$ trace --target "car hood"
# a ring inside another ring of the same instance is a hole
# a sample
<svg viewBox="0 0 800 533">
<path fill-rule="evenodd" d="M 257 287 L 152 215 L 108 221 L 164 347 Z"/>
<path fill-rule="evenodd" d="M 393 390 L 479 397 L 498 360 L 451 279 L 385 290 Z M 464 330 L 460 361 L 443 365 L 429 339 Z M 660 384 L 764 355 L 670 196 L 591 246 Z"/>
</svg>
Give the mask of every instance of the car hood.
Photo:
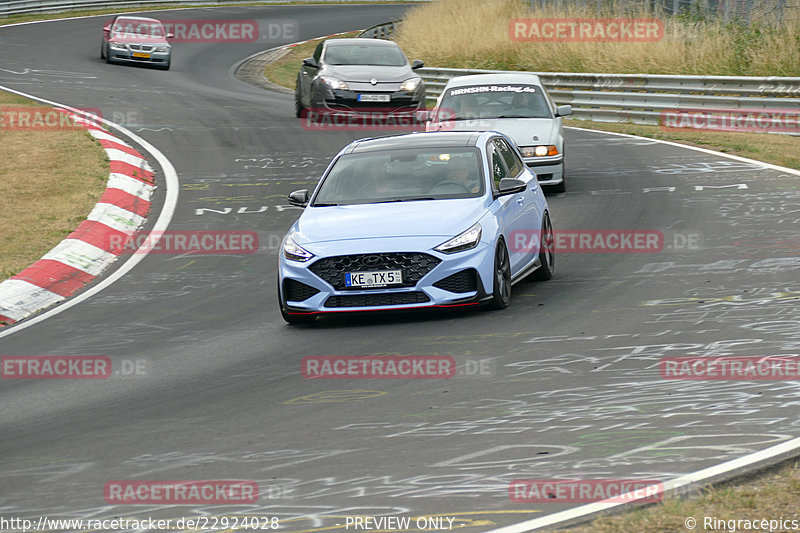
<svg viewBox="0 0 800 533">
<path fill-rule="evenodd" d="M 326 65 L 324 75 L 329 75 L 346 82 L 363 82 L 368 83 L 370 79 L 376 79 L 380 82 L 395 82 L 399 83 L 413 77 L 419 76 L 414 73 L 408 65 L 394 67 L 390 66 L 358 65 Z"/>
<path fill-rule="evenodd" d="M 507 135 L 519 146 L 529 146 L 539 144 L 555 144 L 558 132 L 558 121 L 548 118 L 532 118 L 528 119 L 512 118 L 504 119 L 480 119 L 447 121 L 439 124 L 439 129 L 445 131 L 483 131 L 492 130 L 501 132 Z M 539 138 L 534 141 L 534 137 Z"/>
<path fill-rule="evenodd" d="M 480 219 L 486 211 L 484 197 L 463 199 L 437 200 L 307 208 L 292 229 L 293 239 L 300 245 L 334 241 L 381 238 L 427 236 L 441 236 L 442 240 L 456 235 L 466 230 Z"/>
</svg>

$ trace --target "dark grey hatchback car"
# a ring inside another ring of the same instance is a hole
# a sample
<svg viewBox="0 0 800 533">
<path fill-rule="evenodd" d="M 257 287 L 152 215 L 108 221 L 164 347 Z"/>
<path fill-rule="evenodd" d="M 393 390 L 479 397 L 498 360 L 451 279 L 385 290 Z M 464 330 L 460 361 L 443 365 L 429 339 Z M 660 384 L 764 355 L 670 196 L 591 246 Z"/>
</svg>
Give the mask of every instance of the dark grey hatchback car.
<svg viewBox="0 0 800 533">
<path fill-rule="evenodd" d="M 366 38 L 327 39 L 318 45 L 312 57 L 305 59 L 297 78 L 295 93 L 295 110 L 298 117 L 303 116 L 304 109 L 313 109 L 325 112 L 347 113 L 386 110 L 414 112 L 425 107 L 425 86 L 421 77 L 414 71 L 424 65 L 422 61 L 416 60 L 410 63 L 398 45 L 391 41 Z"/>
</svg>

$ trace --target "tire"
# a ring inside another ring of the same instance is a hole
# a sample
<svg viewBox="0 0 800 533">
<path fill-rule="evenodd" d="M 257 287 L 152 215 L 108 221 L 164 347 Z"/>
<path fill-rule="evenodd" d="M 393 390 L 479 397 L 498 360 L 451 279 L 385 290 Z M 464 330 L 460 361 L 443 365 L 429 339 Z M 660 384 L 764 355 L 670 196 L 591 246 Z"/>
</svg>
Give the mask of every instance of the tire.
<svg viewBox="0 0 800 533">
<path fill-rule="evenodd" d="M 300 93 L 300 80 L 299 75 L 296 82 L 295 95 L 295 115 L 297 118 L 301 118 L 304 107 L 302 104 L 302 101 Z"/>
<path fill-rule="evenodd" d="M 169 70 L 171 65 L 171 61 L 166 64 L 167 65 L 161 66 L 158 67 L 162 70 L 168 71 Z"/>
<path fill-rule="evenodd" d="M 500 239 L 496 248 L 493 273 L 493 287 L 492 298 L 488 306 L 491 309 L 497 310 L 504 309 L 509 305 L 511 298 L 511 276 L 510 261 L 507 249 L 504 240 Z"/>
<path fill-rule="evenodd" d="M 280 290 L 280 279 L 278 282 L 278 291 L 277 289 L 279 307 L 281 315 L 285 322 L 291 325 L 306 324 L 310 324 L 316 320 L 316 316 L 312 315 L 308 316 L 304 315 L 290 315 L 286 310 L 283 303 Z"/>
<path fill-rule="evenodd" d="M 106 58 L 105 48 L 105 44 L 104 40 L 101 44 L 100 55 L 101 59 L 105 60 Z"/>
<path fill-rule="evenodd" d="M 539 258 L 541 265 L 535 272 L 531 274 L 531 279 L 541 281 L 546 281 L 551 279 L 555 270 L 555 257 L 554 238 L 552 226 L 549 215 L 546 211 L 544 217 L 542 224 L 540 243 Z"/>
<path fill-rule="evenodd" d="M 107 64 L 111 64 L 112 62 L 110 55 L 109 48 L 107 44 L 106 44 L 104 56 Z"/>
</svg>

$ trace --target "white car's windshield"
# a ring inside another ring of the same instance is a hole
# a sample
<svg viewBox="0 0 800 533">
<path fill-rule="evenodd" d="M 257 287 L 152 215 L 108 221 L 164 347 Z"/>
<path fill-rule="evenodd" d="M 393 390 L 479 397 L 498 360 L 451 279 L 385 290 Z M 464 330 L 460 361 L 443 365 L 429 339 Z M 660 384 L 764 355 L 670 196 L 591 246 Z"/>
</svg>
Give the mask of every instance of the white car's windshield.
<svg viewBox="0 0 800 533">
<path fill-rule="evenodd" d="M 484 183 L 479 151 L 474 148 L 428 148 L 424 149 L 406 149 L 345 155 L 339 158 L 325 179 L 313 202 L 314 206 L 348 205 L 355 204 L 478 197 L 484 193 Z"/>
<path fill-rule="evenodd" d="M 463 87 L 455 87 L 447 89 L 438 108 L 442 110 L 441 118 L 447 120 L 491 119 L 504 118 L 552 118 L 552 114 L 541 88 L 533 85 L 511 84 L 503 84 L 491 85 L 487 84 Z"/>
</svg>

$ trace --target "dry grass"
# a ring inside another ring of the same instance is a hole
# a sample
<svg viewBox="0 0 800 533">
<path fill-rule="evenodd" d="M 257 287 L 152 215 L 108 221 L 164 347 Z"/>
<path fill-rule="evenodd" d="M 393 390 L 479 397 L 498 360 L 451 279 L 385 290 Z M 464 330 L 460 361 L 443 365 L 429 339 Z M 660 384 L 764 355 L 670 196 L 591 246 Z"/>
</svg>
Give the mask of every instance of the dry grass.
<svg viewBox="0 0 800 533">
<path fill-rule="evenodd" d="M 704 490 L 700 496 L 684 500 L 678 499 L 669 499 L 661 504 L 651 506 L 623 514 L 598 519 L 588 524 L 568 529 L 556 530 L 562 533 L 618 533 L 622 532 L 653 533 L 670 533 L 691 531 L 684 526 L 687 517 L 695 518 L 697 525 L 693 531 L 717 532 L 734 531 L 793 531 L 791 523 L 785 528 L 744 527 L 741 523 L 738 528 L 720 527 L 703 527 L 705 518 L 715 518 L 722 521 L 773 519 L 800 520 L 800 464 L 793 462 L 760 474 L 755 477 L 718 487 Z"/>
<path fill-rule="evenodd" d="M 409 11 L 398 33 L 397 41 L 409 57 L 420 57 L 430 66 L 458 68 L 477 68 L 547 72 L 597 72 L 716 75 L 800 76 L 800 17 L 786 15 L 787 23 L 781 27 L 729 24 L 686 17 L 664 18 L 664 38 L 655 42 L 514 42 L 509 35 L 509 23 L 516 18 L 575 18 L 618 17 L 649 18 L 657 16 L 643 4 L 635 9 L 611 7 L 600 13 L 580 6 L 531 10 L 528 3 L 521 0 L 443 0 L 416 7 Z"/>
<path fill-rule="evenodd" d="M 687 129 L 683 131 L 674 130 L 666 131 L 657 126 L 653 126 L 619 123 L 603 123 L 572 119 L 567 119 L 565 125 L 581 128 L 597 129 L 677 142 L 714 150 L 800 170 L 800 137 L 785 135 L 758 133 L 730 132 L 718 132 Z"/>
<path fill-rule="evenodd" d="M 0 272 L 0 281 L 19 272 L 37 260 L 70 233 L 88 214 L 103 192 L 108 175 L 108 162 L 102 147 L 85 131 L 6 131 L 0 131 L 0 182 L 3 186 L 0 202 Z M 37 104 L 11 94 L 0 92 L 0 104 L 32 106 Z"/>
</svg>

